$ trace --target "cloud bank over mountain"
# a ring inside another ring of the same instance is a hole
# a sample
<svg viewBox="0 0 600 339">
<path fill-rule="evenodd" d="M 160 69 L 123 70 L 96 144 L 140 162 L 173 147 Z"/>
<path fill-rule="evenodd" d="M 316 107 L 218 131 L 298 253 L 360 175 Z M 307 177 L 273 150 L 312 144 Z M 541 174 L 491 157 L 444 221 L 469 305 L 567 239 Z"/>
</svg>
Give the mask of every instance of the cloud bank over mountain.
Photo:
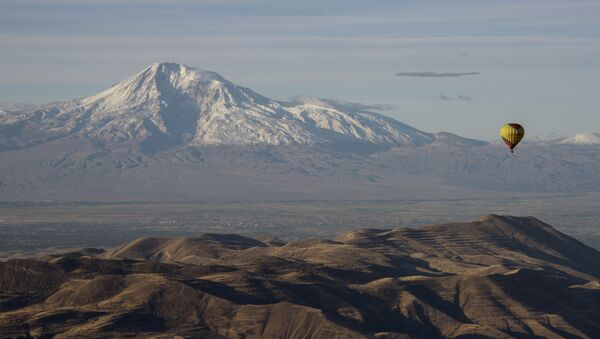
<svg viewBox="0 0 600 339">
<path fill-rule="evenodd" d="M 351 101 L 335 99 L 321 98 L 314 97 L 302 95 L 290 97 L 290 101 L 294 103 L 305 104 L 310 104 L 318 106 L 334 108 L 353 112 L 366 111 L 388 111 L 397 107 L 395 105 L 382 103 L 380 104 L 369 104 Z"/>
</svg>

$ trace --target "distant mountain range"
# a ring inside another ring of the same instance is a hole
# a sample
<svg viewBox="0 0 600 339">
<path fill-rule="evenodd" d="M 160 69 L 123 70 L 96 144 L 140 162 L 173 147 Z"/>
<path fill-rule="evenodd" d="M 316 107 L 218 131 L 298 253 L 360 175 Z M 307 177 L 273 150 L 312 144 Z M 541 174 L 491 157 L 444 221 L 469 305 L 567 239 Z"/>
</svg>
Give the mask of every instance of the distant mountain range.
<svg viewBox="0 0 600 339">
<path fill-rule="evenodd" d="M 572 135 L 566 136 L 562 136 L 554 134 L 545 135 L 528 137 L 526 142 L 533 144 L 546 144 L 550 145 L 554 144 L 573 145 L 600 145 L 600 133 L 588 132 L 578 133 Z"/>
<path fill-rule="evenodd" d="M 424 132 L 390 118 L 347 103 L 330 100 L 301 98 L 290 102 L 271 100 L 249 89 L 236 85 L 213 72 L 197 70 L 174 62 L 155 63 L 137 74 L 93 96 L 16 111 L 0 110 L 0 199 L 168 200 L 207 199 L 239 200 L 250 199 L 357 199 L 450 196 L 488 191 L 579 191 L 600 187 L 600 151 L 597 134 L 585 134 L 553 141 L 520 146 L 513 157 L 502 147 L 448 133 Z"/>
<path fill-rule="evenodd" d="M 89 248 L 47 256 L 38 260 L 15 259 L 0 263 L 0 337 L 25 337 L 104 338 L 109 337 L 274 338 L 595 338 L 600 331 L 600 253 L 534 218 L 488 215 L 475 222 L 443 224 L 417 228 L 367 229 L 349 232 L 334 239 L 304 239 L 288 242 L 267 235 L 255 239 L 233 234 L 205 234 L 192 238 L 141 238 L 108 250 Z"/>
<path fill-rule="evenodd" d="M 588 145 L 600 145 L 600 133 L 593 133 L 581 133 L 577 134 L 567 137 L 556 140 L 553 142 L 560 144 L 565 144 Z"/>
</svg>

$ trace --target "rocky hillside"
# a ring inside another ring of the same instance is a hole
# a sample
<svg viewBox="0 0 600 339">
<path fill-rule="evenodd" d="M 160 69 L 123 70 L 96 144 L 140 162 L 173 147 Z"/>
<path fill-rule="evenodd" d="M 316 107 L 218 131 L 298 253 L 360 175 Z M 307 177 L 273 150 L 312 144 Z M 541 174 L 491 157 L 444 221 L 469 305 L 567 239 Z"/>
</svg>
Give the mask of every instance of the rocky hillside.
<svg viewBox="0 0 600 339">
<path fill-rule="evenodd" d="M 520 218 L 489 215 L 476 222 L 444 224 L 418 228 L 372 229 L 360 230 L 341 235 L 336 240 L 306 239 L 286 243 L 271 237 L 261 237 L 262 241 L 237 235 L 205 234 L 195 238 L 142 238 L 107 251 L 89 249 L 47 257 L 40 260 L 11 260 L 0 264 L 0 336 L 103 337 L 143 336 L 169 337 L 175 335 L 203 338 L 360 338 L 483 337 L 493 338 L 574 337 L 593 338 L 600 330 L 600 253 L 559 232 L 535 218 Z"/>
</svg>

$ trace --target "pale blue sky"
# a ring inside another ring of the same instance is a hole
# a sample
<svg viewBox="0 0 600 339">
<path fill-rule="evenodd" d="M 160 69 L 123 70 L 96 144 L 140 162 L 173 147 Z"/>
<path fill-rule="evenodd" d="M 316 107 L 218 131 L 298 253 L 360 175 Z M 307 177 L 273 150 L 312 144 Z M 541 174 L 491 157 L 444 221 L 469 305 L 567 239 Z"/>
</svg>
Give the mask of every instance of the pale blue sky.
<svg viewBox="0 0 600 339">
<path fill-rule="evenodd" d="M 301 94 L 369 103 L 393 104 L 396 108 L 384 113 L 423 130 L 432 132 L 444 130 L 479 139 L 494 139 L 499 125 L 507 121 L 523 122 L 529 134 L 570 133 L 600 130 L 600 1 L 556 1 L 494 0 L 455 1 L 259 0 L 156 1 L 79 0 L 0 0 L 0 102 L 46 102 L 90 95 L 139 71 L 152 62 L 168 60 L 215 71 L 234 82 L 278 100 Z M 482 74 L 459 77 L 394 77 L 397 72 L 478 72 Z"/>
</svg>

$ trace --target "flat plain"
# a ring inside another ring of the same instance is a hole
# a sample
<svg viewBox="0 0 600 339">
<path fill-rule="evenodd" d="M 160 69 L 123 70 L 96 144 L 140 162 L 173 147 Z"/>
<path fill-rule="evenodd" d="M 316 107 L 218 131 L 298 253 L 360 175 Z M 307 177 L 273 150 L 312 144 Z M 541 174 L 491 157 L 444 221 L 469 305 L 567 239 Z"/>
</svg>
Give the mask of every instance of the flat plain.
<svg viewBox="0 0 600 339">
<path fill-rule="evenodd" d="M 233 233 L 248 236 L 272 235 L 287 241 L 310 237 L 333 238 L 343 232 L 356 229 L 372 228 L 414 227 L 461 220 L 472 220 L 489 213 L 522 216 L 535 216 L 590 246 L 600 249 L 600 194 L 569 195 L 565 194 L 506 197 L 491 199 L 346 201 L 231 202 L 220 203 L 186 202 L 143 203 L 127 202 L 0 202 L 0 259 L 36 256 L 53 252 L 84 247 L 96 247 L 109 248 L 142 236 L 166 237 L 183 236 L 196 236 L 204 232 Z"/>
</svg>

